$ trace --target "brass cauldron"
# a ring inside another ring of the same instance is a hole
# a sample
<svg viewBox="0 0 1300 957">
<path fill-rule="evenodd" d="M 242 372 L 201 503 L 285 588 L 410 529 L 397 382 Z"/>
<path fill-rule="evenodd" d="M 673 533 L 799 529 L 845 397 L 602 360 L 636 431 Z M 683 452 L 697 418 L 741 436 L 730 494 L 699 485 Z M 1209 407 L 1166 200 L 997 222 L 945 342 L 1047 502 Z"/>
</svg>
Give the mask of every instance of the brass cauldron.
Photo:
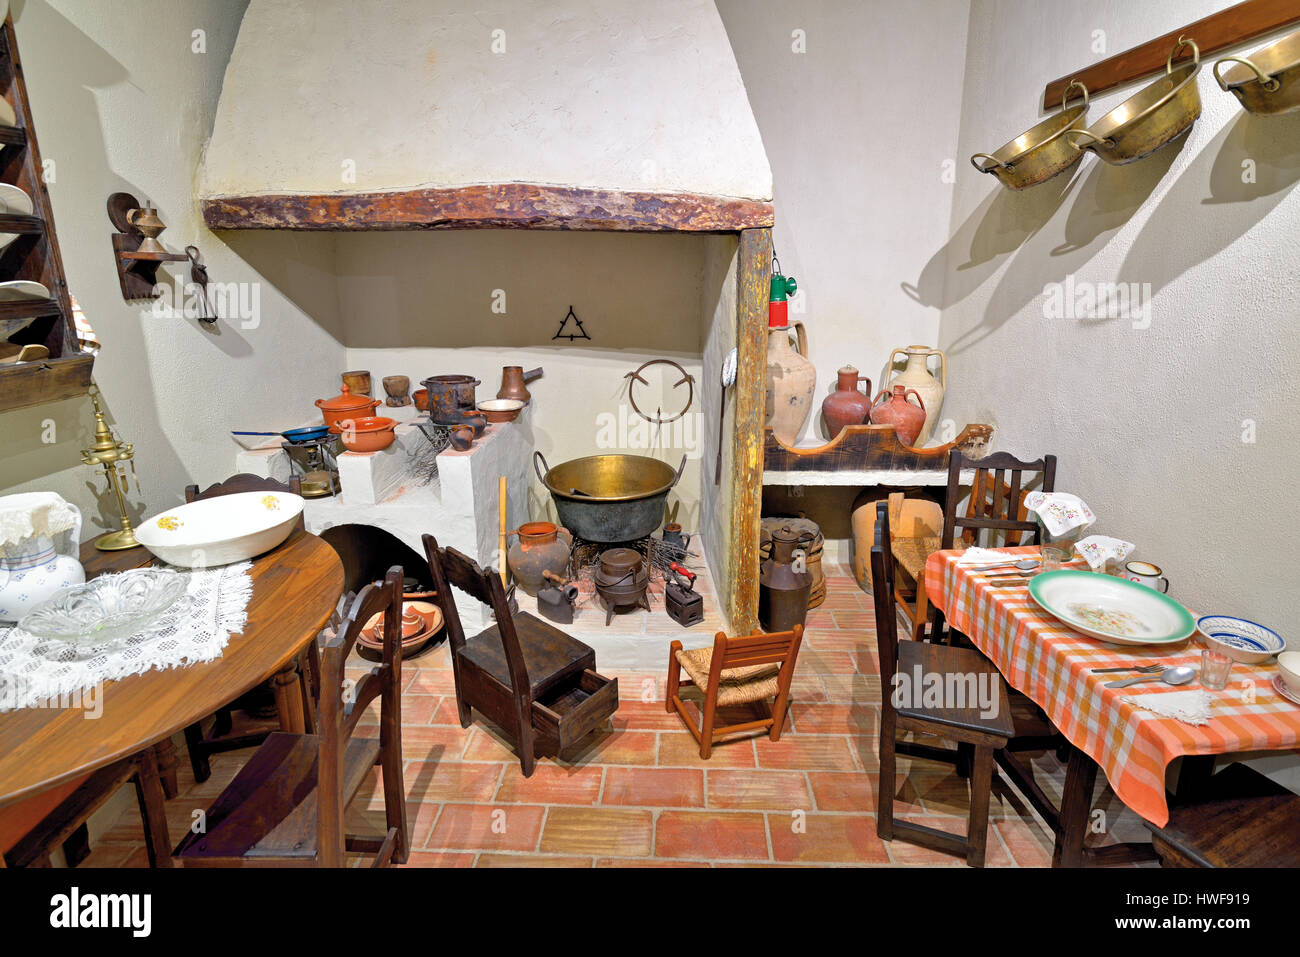
<svg viewBox="0 0 1300 957">
<path fill-rule="evenodd" d="M 1198 46 L 1191 40 L 1181 36 L 1167 59 L 1166 74 L 1105 115 L 1089 129 L 1067 131 L 1064 136 L 1079 150 L 1090 150 L 1107 163 L 1122 165 L 1144 158 L 1187 132 L 1201 113 L 1201 102 L 1196 80 L 1200 67 Z M 1173 56 L 1184 46 L 1190 46 L 1194 60 L 1176 69 L 1172 67 Z"/>
<path fill-rule="evenodd" d="M 540 452 L 534 452 L 534 469 L 552 496 L 560 523 L 578 537 L 595 543 L 630 542 L 652 534 L 662 523 L 667 494 L 680 478 L 686 462 L 686 455 L 675 473 L 668 464 L 649 457 L 624 454 L 607 454 L 579 458 L 550 467 Z"/>
<path fill-rule="evenodd" d="M 1226 57 L 1217 61 L 1213 70 L 1216 81 L 1222 89 L 1235 95 L 1246 110 L 1254 114 L 1275 115 L 1300 109 L 1300 31 L 1257 51 L 1248 58 Z M 1231 69 L 1221 72 L 1221 66 L 1230 62 L 1237 63 Z"/>
<path fill-rule="evenodd" d="M 1083 129 L 1088 109 L 1088 91 L 1079 81 L 1072 81 L 1062 97 L 1062 111 L 1037 124 L 991 154 L 975 153 L 970 161 L 979 172 L 994 174 L 1005 187 L 1012 190 L 1020 190 L 1045 182 L 1077 163 L 1082 157 L 1082 152 L 1071 144 L 1064 136 L 1069 130 Z M 1082 91 L 1083 103 L 1067 108 L 1070 92 L 1076 86 Z"/>
</svg>

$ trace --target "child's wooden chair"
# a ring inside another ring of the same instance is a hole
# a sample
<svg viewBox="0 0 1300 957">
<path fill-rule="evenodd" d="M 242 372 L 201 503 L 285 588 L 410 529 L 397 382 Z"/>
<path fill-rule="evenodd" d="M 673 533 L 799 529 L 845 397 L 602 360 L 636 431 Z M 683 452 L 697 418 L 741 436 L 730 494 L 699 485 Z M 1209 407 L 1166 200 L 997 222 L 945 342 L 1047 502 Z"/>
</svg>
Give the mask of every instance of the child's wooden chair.
<svg viewBox="0 0 1300 957">
<path fill-rule="evenodd" d="M 677 711 L 700 746 L 700 758 L 709 759 L 714 738 L 732 733 L 768 728 L 772 741 L 779 740 L 788 705 L 791 681 L 803 633 L 801 624 L 791 631 L 766 634 L 757 632 L 748 636 L 730 638 L 721 632 L 717 633 L 713 647 L 684 651 L 679 641 L 671 642 L 666 703 L 666 711 Z M 769 699 L 774 699 L 770 718 L 715 728 L 717 708 Z M 681 683 L 696 685 L 704 695 L 702 726 L 698 729 L 678 695 Z M 687 671 L 688 679 L 681 678 L 681 670 Z"/>
</svg>

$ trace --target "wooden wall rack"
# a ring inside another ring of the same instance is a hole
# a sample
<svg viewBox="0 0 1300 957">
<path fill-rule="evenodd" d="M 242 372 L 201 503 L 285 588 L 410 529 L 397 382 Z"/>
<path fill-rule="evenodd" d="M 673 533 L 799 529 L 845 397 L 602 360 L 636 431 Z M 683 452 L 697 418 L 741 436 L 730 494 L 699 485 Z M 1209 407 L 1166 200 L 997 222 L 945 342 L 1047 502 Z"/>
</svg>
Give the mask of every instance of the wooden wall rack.
<svg viewBox="0 0 1300 957">
<path fill-rule="evenodd" d="M 13 107 L 17 120 L 16 128 L 0 128 L 0 181 L 20 187 L 34 204 L 34 216 L 0 216 L 0 231 L 18 235 L 0 254 L 0 280 L 27 280 L 41 283 L 52 293 L 49 300 L 0 303 L 0 318 L 36 317 L 35 321 L 12 336 L 12 342 L 42 344 L 50 351 L 48 359 L 0 365 L 0 412 L 86 394 L 90 384 L 93 356 L 80 351 L 63 263 L 56 236 L 53 216 L 11 16 L 0 31 L 0 93 Z"/>
<path fill-rule="evenodd" d="M 1077 80 L 1085 85 L 1090 96 L 1151 76 L 1164 70 L 1167 58 L 1181 35 L 1197 42 L 1202 59 L 1219 52 L 1265 35 L 1293 23 L 1300 23 L 1300 4 L 1295 0 L 1247 0 L 1165 34 L 1118 54 L 1065 75 L 1048 83 L 1043 94 L 1043 110 L 1058 110 L 1070 82 Z"/>
</svg>

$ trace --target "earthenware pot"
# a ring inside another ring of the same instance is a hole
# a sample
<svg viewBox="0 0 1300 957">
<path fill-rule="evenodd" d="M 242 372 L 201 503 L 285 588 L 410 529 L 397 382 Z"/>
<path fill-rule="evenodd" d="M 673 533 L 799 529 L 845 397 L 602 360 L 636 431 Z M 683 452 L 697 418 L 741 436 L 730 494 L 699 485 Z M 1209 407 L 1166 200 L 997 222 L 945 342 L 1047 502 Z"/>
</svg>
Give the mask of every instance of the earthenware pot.
<svg viewBox="0 0 1300 957">
<path fill-rule="evenodd" d="M 342 381 L 355 395 L 364 395 L 368 397 L 372 395 L 372 380 L 370 371 L 360 370 L 346 372 L 341 374 Z"/>
<path fill-rule="evenodd" d="M 871 410 L 871 379 L 858 375 L 858 370 L 850 364 L 837 371 L 837 389 L 823 400 L 822 412 L 826 421 L 828 438 L 835 439 L 846 426 L 864 424 Z M 857 382 L 866 382 L 865 391 L 857 389 Z"/>
<path fill-rule="evenodd" d="M 549 522 L 529 522 L 510 532 L 506 536 L 517 536 L 517 541 L 509 547 L 507 554 L 507 564 L 515 580 L 525 592 L 535 596 L 544 583 L 546 571 L 563 578 L 569 563 L 572 546 L 572 537 L 566 529 Z"/>
<path fill-rule="evenodd" d="M 395 440 L 395 432 L 396 420 L 385 417 L 366 417 L 341 420 L 330 428 L 331 433 L 340 435 L 342 443 L 348 451 L 361 453 L 376 452 L 388 448 Z"/>
<path fill-rule="evenodd" d="M 798 349 L 792 348 L 788 326 L 769 328 L 767 363 L 766 412 L 765 425 L 771 429 L 778 440 L 789 447 L 794 445 L 811 411 L 811 403 L 816 383 L 816 368 L 807 357 L 807 340 L 802 321 L 792 324 L 797 336 Z"/>
<path fill-rule="evenodd" d="M 340 395 L 329 399 L 317 399 L 314 404 L 322 411 L 324 425 L 331 427 L 345 419 L 357 419 L 370 416 L 375 408 L 381 404 L 380 400 L 373 399 L 355 394 L 351 386 L 344 384 Z"/>
<path fill-rule="evenodd" d="M 872 425 L 893 425 L 899 440 L 904 446 L 915 446 L 918 435 L 925 424 L 926 414 L 924 403 L 919 394 L 913 389 L 905 389 L 904 385 L 894 384 L 891 399 L 890 394 L 882 390 L 876 398 L 876 403 L 869 412 Z M 915 396 L 920 406 L 914 405 L 907 401 L 908 395 Z"/>
<path fill-rule="evenodd" d="M 421 412 L 428 412 L 428 391 L 424 388 L 413 391 L 412 396 L 417 410 Z"/>
<path fill-rule="evenodd" d="M 905 348 L 897 348 L 892 351 L 879 380 L 882 389 L 889 391 L 896 383 L 916 392 L 923 402 L 926 413 L 922 427 L 913 444 L 919 446 L 929 439 L 940 410 L 946 390 L 947 359 L 941 350 L 913 344 Z M 898 354 L 905 355 L 907 362 L 906 367 L 900 372 L 891 376 L 894 358 Z M 928 369 L 929 358 L 936 356 L 940 359 L 938 379 Z"/>
</svg>

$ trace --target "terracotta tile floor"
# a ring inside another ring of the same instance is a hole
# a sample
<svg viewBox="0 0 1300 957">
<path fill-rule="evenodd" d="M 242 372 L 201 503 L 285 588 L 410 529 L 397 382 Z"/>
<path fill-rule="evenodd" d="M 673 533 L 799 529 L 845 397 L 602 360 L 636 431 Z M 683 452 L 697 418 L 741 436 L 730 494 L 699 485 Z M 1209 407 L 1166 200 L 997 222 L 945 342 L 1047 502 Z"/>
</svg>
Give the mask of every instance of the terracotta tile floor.
<svg viewBox="0 0 1300 957">
<path fill-rule="evenodd" d="M 842 567 L 829 567 L 827 604 L 812 611 L 794 682 L 792 708 L 781 741 L 750 737 L 715 745 L 710 761 L 700 761 L 693 739 L 663 705 L 664 671 L 616 672 L 623 701 L 610 727 L 560 759 L 541 759 L 533 778 L 523 779 L 517 760 L 498 732 L 477 716 L 468 730 L 457 723 L 447 651 L 444 644 L 406 663 L 405 672 L 403 751 L 413 849 L 408 867 L 483 866 L 965 865 L 957 858 L 876 836 L 874 817 L 880 692 L 871 601 Z M 901 760 L 897 814 L 961 833 L 968 807 L 966 785 L 943 763 Z M 992 798 L 989 866 L 1047 866 L 1051 855 L 1051 835 L 1018 795 L 1000 785 Z M 180 748 L 182 792 L 167 805 L 173 840 L 234 775 L 248 751 L 214 756 L 212 779 L 195 786 Z M 97 842 L 88 865 L 145 866 L 137 813 L 132 805 Z M 382 831 L 382 795 L 376 773 L 349 811 L 352 828 Z M 1136 818 L 1106 792 L 1097 800 L 1115 840 L 1132 840 L 1145 833 Z M 1058 796 L 1064 769 L 1050 753 L 1034 760 L 1047 793 Z"/>
</svg>

